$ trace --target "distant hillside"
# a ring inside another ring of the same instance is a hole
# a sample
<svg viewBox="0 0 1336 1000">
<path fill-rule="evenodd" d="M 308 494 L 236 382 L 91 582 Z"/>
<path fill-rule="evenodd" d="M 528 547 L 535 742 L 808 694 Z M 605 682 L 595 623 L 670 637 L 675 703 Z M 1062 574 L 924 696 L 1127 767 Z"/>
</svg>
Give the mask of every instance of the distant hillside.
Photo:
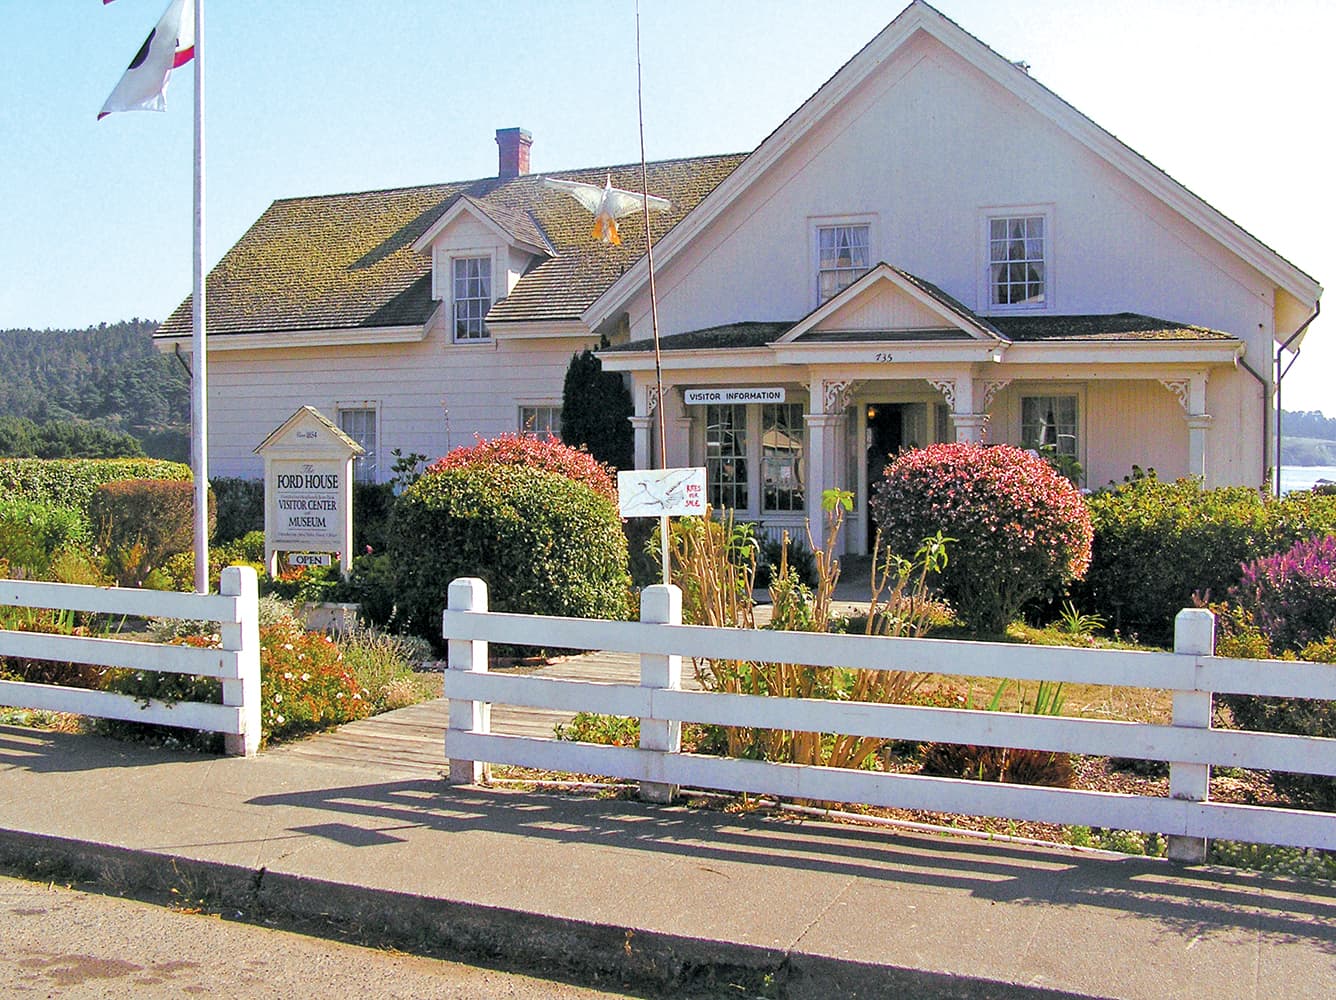
<svg viewBox="0 0 1336 1000">
<path fill-rule="evenodd" d="M 128 433 L 142 443 L 147 454 L 181 460 L 189 441 L 189 382 L 178 360 L 158 352 L 150 340 L 158 323 L 138 318 L 123 322 L 99 325 L 82 330 L 48 330 L 14 329 L 0 331 L 0 417 L 25 418 L 38 425 L 80 421 L 108 431 Z"/>
<path fill-rule="evenodd" d="M 1285 438 L 1307 438 L 1328 441 L 1336 441 L 1336 418 L 1325 417 L 1321 411 L 1282 411 L 1282 430 Z"/>
</svg>

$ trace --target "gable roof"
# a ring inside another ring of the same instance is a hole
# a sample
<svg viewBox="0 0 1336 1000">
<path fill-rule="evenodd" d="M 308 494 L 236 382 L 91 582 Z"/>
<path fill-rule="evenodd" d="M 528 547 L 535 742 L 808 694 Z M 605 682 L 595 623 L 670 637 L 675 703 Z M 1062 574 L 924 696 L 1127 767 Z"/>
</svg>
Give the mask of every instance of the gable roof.
<svg viewBox="0 0 1336 1000">
<path fill-rule="evenodd" d="M 1096 155 L 1264 275 L 1306 309 L 1311 310 L 1323 291 L 1318 282 L 1118 139 L 1010 61 L 922 0 L 914 1 L 840 69 L 758 146 L 743 166 L 712 191 L 692 215 L 655 248 L 656 268 L 663 268 L 698 237 L 719 215 L 793 148 L 824 118 L 825 114 L 871 76 L 918 33 L 924 32 L 1050 121 Z M 582 318 L 593 329 L 626 306 L 647 282 L 647 264 L 642 259 L 595 300 Z M 1288 331 L 1276 329 L 1277 339 L 1283 339 Z"/>
<path fill-rule="evenodd" d="M 983 340 L 1006 341 L 1006 337 L 988 320 L 978 315 L 934 284 L 882 261 L 817 308 L 796 324 L 780 338 L 780 342 L 823 339 L 858 339 L 858 331 L 822 330 L 824 321 L 853 306 L 879 286 L 890 285 L 910 300 L 926 308 L 922 311 L 932 319 L 942 321 L 930 327 L 916 326 L 915 330 L 898 330 L 894 332 L 907 334 L 929 330 L 957 332 Z"/>
<path fill-rule="evenodd" d="M 487 322 L 576 319 L 603 290 L 643 254 L 643 223 L 634 216 L 623 221 L 624 245 L 607 247 L 591 237 L 588 213 L 571 198 L 542 184 L 543 173 L 506 179 L 494 178 L 357 193 L 275 200 L 207 276 L 206 297 L 209 336 L 424 325 L 439 304 L 431 298 L 431 259 L 413 245 L 462 200 L 521 244 L 550 248 L 554 255 L 526 271 L 508 298 L 494 304 Z M 650 192 L 670 199 L 671 208 L 651 218 L 656 243 L 746 158 L 744 153 L 657 162 L 647 165 Z M 558 172 L 562 178 L 602 184 L 610 173 L 616 186 L 638 188 L 641 168 L 636 164 Z M 157 338 L 188 337 L 191 327 L 191 301 L 188 297 L 157 330 Z"/>
</svg>

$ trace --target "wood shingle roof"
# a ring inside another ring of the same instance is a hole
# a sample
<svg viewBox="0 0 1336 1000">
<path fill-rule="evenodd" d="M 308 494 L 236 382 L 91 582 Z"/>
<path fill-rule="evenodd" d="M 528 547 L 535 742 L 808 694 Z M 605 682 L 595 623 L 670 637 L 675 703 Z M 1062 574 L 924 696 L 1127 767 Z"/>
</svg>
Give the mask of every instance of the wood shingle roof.
<svg viewBox="0 0 1336 1000">
<path fill-rule="evenodd" d="M 438 305 L 431 297 L 431 256 L 413 249 L 413 243 L 462 197 L 519 241 L 552 248 L 556 256 L 538 260 L 520 279 L 509 297 L 493 304 L 488 323 L 578 319 L 585 308 L 644 253 L 643 220 L 635 215 L 621 221 L 622 247 L 604 245 L 591 236 L 590 214 L 571 198 L 543 184 L 543 173 L 520 176 L 275 201 L 207 276 L 207 322 L 209 335 L 407 326 L 424 324 Z M 648 165 L 648 190 L 671 201 L 671 209 L 651 216 L 654 238 L 659 240 L 745 159 L 746 153 L 662 161 Z M 552 176 L 602 185 L 610 174 L 614 185 L 636 191 L 641 183 L 637 164 L 556 172 Z M 188 297 L 159 328 L 156 337 L 189 336 L 192 304 Z"/>
</svg>

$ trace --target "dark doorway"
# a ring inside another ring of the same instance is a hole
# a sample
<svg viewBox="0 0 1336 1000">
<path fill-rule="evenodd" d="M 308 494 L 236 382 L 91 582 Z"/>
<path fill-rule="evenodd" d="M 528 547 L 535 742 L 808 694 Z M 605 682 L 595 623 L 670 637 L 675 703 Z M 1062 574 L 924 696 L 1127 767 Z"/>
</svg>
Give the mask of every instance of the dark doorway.
<svg viewBox="0 0 1336 1000">
<path fill-rule="evenodd" d="M 886 466 L 903 446 L 904 416 L 904 406 L 899 404 L 869 403 L 866 407 L 866 457 L 868 492 L 869 498 L 874 495 Z M 875 538 L 876 526 L 869 506 L 867 513 L 868 534 L 867 543 L 870 552 Z"/>
</svg>

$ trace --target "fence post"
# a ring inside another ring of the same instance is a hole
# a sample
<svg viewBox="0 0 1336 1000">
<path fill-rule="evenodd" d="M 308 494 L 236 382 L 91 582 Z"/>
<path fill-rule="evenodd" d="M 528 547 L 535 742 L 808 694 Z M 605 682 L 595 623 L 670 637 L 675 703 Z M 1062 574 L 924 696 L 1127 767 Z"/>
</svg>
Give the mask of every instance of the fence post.
<svg viewBox="0 0 1336 1000">
<path fill-rule="evenodd" d="M 455 785 L 479 783 L 490 779 L 490 765 L 485 762 L 450 757 L 450 731 L 486 734 L 490 731 L 490 703 L 451 698 L 449 702 L 449 721 L 445 739 L 448 764 L 448 782 Z M 448 589 L 448 610 L 455 611 L 488 612 L 488 594 L 486 582 L 477 578 L 460 578 L 451 582 Z M 448 655 L 447 669 L 477 672 L 488 672 L 488 644 L 484 641 L 448 639 L 447 644 Z"/>
<path fill-rule="evenodd" d="M 223 705 L 242 707 L 242 734 L 224 734 L 225 752 L 230 755 L 251 757 L 257 753 L 261 739 L 261 715 L 260 648 L 258 630 L 258 588 L 256 570 L 247 566 L 230 566 L 222 570 L 220 581 L 220 594 L 237 597 L 238 622 L 220 622 L 220 642 L 222 649 L 238 652 L 238 678 L 222 680 Z"/>
<path fill-rule="evenodd" d="M 1200 656 L 1214 656 L 1215 630 L 1215 615 L 1207 609 L 1183 609 L 1175 618 L 1175 653 Z M 1173 691 L 1172 725 L 1179 727 L 1209 729 L 1212 721 L 1212 691 L 1180 691 Z M 1169 794 L 1172 799 L 1206 801 L 1209 797 L 1209 764 L 1194 764 L 1170 762 Z M 1205 838 L 1171 834 L 1167 839 L 1167 856 L 1174 861 L 1191 864 L 1205 862 L 1207 843 Z"/>
<path fill-rule="evenodd" d="M 641 591 L 641 622 L 680 625 L 682 617 L 682 592 L 676 585 L 652 585 Z M 642 654 L 640 683 L 643 688 L 668 689 L 677 690 L 681 685 L 681 656 Z M 681 752 L 681 722 L 641 718 L 639 748 L 668 753 Z M 670 803 L 677 797 L 678 785 L 655 781 L 640 781 L 641 799 L 657 803 Z"/>
</svg>

